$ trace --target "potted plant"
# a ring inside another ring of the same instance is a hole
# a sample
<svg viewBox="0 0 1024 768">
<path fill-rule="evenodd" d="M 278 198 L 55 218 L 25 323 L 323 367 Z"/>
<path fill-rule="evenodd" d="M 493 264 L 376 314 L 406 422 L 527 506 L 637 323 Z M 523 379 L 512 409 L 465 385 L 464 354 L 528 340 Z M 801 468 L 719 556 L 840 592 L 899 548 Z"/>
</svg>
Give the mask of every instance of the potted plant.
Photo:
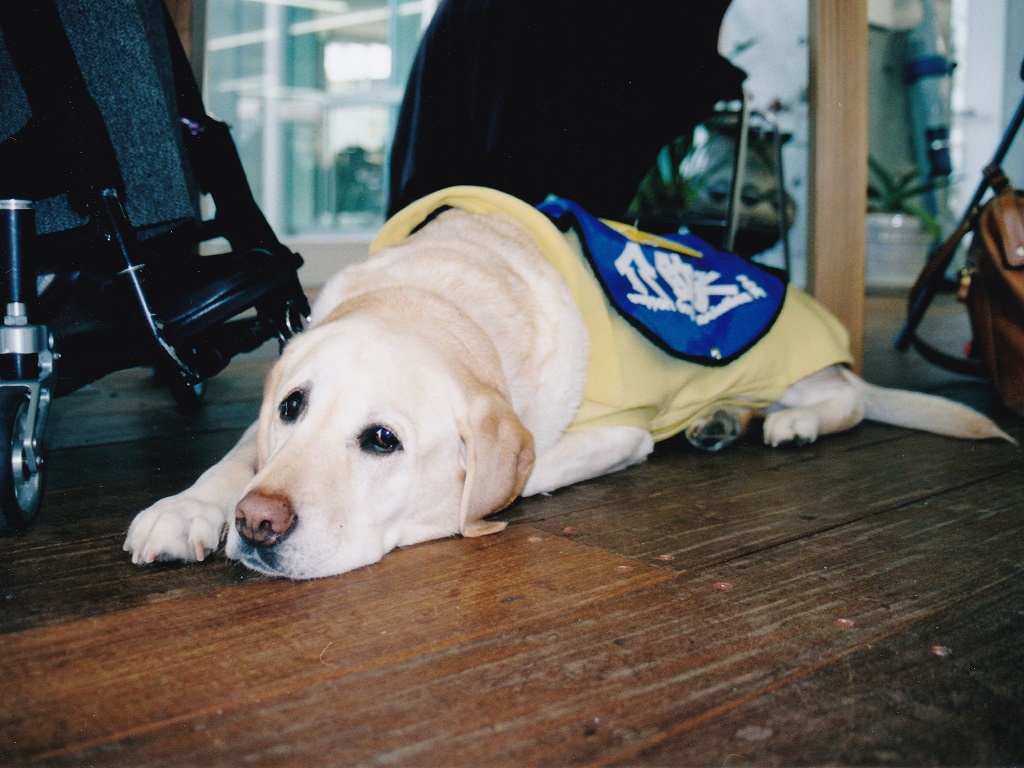
<svg viewBox="0 0 1024 768">
<path fill-rule="evenodd" d="M 926 259 L 932 244 L 942 237 L 942 229 L 938 219 L 921 203 L 921 197 L 935 189 L 933 184 L 922 182 L 915 168 L 898 175 L 892 173 L 873 157 L 869 157 L 868 213 L 866 219 L 866 283 L 871 288 L 906 288 L 913 284 Z"/>
</svg>

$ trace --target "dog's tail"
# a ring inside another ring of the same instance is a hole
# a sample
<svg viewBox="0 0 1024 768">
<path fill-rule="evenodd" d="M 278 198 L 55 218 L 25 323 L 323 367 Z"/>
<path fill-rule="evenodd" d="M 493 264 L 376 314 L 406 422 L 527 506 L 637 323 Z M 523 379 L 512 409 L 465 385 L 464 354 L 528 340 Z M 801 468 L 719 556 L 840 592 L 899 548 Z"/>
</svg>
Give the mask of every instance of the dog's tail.
<svg viewBox="0 0 1024 768">
<path fill-rule="evenodd" d="M 842 369 L 845 377 L 860 391 L 865 408 L 864 417 L 869 420 L 897 426 L 965 439 L 1004 439 L 1016 445 L 1016 440 L 987 417 L 965 405 L 939 396 L 872 385 L 846 369 Z"/>
</svg>

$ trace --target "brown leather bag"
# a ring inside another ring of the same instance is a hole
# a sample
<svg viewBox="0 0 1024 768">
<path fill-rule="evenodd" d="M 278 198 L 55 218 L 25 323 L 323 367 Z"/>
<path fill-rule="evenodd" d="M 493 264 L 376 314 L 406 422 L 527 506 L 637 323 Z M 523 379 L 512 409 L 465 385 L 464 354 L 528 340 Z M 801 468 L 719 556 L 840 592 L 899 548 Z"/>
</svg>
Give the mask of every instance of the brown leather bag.
<svg viewBox="0 0 1024 768">
<path fill-rule="evenodd" d="M 1024 413 L 1024 202 L 997 164 L 984 169 L 985 183 L 996 193 L 983 205 L 972 205 L 956 229 L 935 251 L 910 292 L 910 319 L 897 341 L 897 348 L 911 344 L 930 362 L 956 372 L 987 377 L 991 380 L 1003 403 L 1013 410 Z M 965 235 L 973 231 L 974 235 L 967 256 L 967 265 L 962 271 L 958 297 L 967 304 L 973 336 L 969 357 L 959 358 L 941 351 L 916 336 L 916 328 Z"/>
<path fill-rule="evenodd" d="M 1004 174 L 1000 173 L 991 181 L 995 194 L 982 209 L 975 230 L 975 235 L 968 253 L 968 265 L 962 276 L 961 299 L 967 303 L 973 334 L 972 355 L 982 360 L 986 371 L 1005 405 L 1019 412 L 1024 412 L 1024 203 Z"/>
</svg>

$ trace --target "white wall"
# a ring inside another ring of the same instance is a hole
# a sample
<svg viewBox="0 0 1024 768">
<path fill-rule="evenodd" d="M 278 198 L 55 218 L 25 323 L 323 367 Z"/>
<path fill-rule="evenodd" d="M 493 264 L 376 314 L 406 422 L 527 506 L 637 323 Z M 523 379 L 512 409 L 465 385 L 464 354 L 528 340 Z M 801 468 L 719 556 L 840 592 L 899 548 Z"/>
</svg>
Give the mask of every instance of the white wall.
<svg viewBox="0 0 1024 768">
<path fill-rule="evenodd" d="M 303 257 L 304 263 L 299 272 L 300 281 L 305 288 L 320 288 L 336 272 L 344 266 L 361 260 L 368 254 L 369 240 L 337 236 L 329 238 L 284 238 L 285 244 Z"/>
<path fill-rule="evenodd" d="M 1021 59 L 1024 55 L 1024 4 L 1017 0 L 953 0 L 954 57 L 958 64 L 954 74 L 953 109 L 953 142 L 956 185 L 953 195 L 953 204 L 957 213 L 961 213 L 980 182 L 982 169 L 990 162 L 1009 121 L 1024 91 L 1020 76 Z M 1024 140 L 1017 139 L 1003 166 L 1013 179 L 1024 186 Z"/>
<path fill-rule="evenodd" d="M 1024 4 L 1018 0 L 1002 0 L 1006 8 L 1004 33 L 1005 45 L 1004 52 L 1005 58 L 1003 100 L 1003 115 L 1002 126 L 1005 128 L 1024 96 L 1024 82 L 1021 78 L 1021 66 L 1024 59 Z M 1011 152 L 1004 163 L 1004 168 L 1019 187 L 1024 187 L 1024 138 L 1018 138 L 1011 148 Z M 998 25 L 990 31 L 998 35 Z"/>
</svg>

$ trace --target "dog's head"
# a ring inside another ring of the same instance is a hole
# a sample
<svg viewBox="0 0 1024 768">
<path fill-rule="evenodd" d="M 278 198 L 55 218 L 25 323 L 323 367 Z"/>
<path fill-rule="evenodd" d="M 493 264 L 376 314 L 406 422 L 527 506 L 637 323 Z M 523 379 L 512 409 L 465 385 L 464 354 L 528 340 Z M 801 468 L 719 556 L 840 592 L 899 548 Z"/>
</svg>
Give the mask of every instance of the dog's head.
<svg viewBox="0 0 1024 768">
<path fill-rule="evenodd" d="M 267 379 L 258 430 L 258 471 L 237 507 L 235 524 L 228 529 L 227 555 L 260 572 L 300 579 L 332 575 L 375 562 L 392 548 L 456 534 L 474 536 L 500 531 L 505 524 L 483 520 L 509 504 L 519 495 L 533 464 L 532 437 L 512 410 L 494 350 L 484 338 L 476 339 L 485 349 L 464 346 L 465 334 L 450 334 L 450 324 L 467 324 L 462 316 L 438 317 L 438 310 L 386 292 L 338 311 L 329 321 L 293 339 Z"/>
</svg>

